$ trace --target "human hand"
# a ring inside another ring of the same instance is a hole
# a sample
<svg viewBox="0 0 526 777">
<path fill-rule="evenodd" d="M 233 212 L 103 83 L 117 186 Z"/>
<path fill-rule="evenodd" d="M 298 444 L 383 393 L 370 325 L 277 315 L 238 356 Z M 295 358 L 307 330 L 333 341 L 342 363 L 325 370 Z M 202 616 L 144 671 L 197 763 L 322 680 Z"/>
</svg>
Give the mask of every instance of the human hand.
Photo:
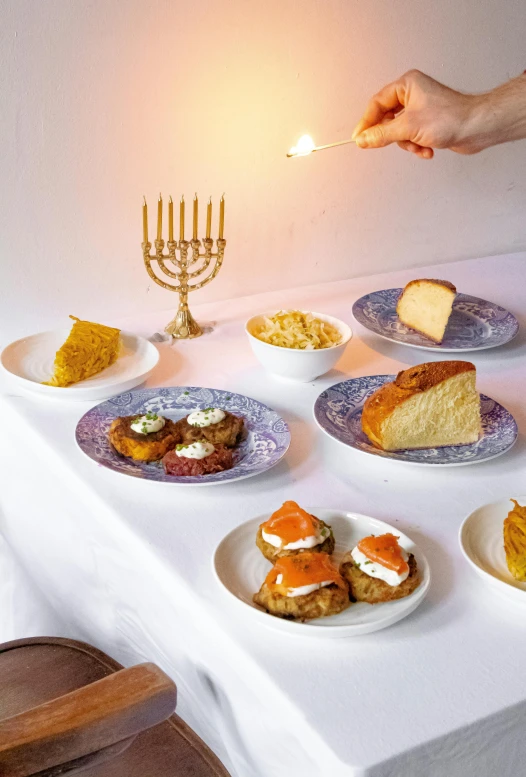
<svg viewBox="0 0 526 777">
<path fill-rule="evenodd" d="M 371 99 L 363 116 L 354 131 L 352 137 L 360 148 L 380 148 L 395 142 L 399 147 L 424 159 L 430 159 L 434 156 L 433 148 L 450 150 L 464 154 L 473 154 L 487 147 L 475 126 L 480 96 L 463 94 L 449 88 L 417 70 L 411 70 L 399 79 L 386 86 Z"/>
</svg>

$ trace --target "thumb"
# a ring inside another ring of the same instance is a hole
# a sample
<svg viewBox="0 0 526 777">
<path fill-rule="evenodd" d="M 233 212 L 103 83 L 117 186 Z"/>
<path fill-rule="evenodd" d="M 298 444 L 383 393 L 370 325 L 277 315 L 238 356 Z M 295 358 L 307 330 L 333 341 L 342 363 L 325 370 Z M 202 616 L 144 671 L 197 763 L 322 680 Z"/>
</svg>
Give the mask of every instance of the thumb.
<svg viewBox="0 0 526 777">
<path fill-rule="evenodd" d="M 409 139 L 406 125 L 402 117 L 398 117 L 393 120 L 378 124 L 371 127 L 359 134 L 355 139 L 356 144 L 362 148 L 380 148 L 396 142 L 404 141 Z"/>
</svg>

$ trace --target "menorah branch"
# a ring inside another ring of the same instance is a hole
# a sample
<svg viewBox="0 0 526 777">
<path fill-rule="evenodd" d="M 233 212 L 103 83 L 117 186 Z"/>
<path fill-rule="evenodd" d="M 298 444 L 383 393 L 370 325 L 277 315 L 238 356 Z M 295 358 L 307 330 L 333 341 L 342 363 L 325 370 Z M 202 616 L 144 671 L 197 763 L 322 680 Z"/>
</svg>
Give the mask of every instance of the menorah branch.
<svg viewBox="0 0 526 777">
<path fill-rule="evenodd" d="M 194 291 L 204 287 L 216 277 L 221 268 L 224 256 L 224 250 L 226 245 L 226 241 L 218 238 L 217 243 L 217 249 L 216 262 L 210 275 L 199 282 L 195 284 L 190 284 L 188 287 L 189 291 Z"/>
<path fill-rule="evenodd" d="M 208 268 L 213 257 L 214 258 L 218 255 L 212 253 L 213 245 L 213 240 L 209 238 L 204 238 L 202 242 L 204 247 L 204 253 L 200 253 L 200 249 L 201 241 L 197 240 L 192 240 L 192 258 L 191 265 L 195 265 L 198 261 L 203 260 L 202 265 L 196 270 L 188 273 L 188 278 L 191 279 L 197 277 L 205 272 Z"/>
</svg>

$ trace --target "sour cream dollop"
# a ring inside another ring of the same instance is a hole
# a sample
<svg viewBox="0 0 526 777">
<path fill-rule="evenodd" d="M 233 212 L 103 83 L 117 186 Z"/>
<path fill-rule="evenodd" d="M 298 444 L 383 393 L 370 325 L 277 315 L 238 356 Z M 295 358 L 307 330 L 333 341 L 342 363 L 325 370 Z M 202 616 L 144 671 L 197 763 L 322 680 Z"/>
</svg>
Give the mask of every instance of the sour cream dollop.
<svg viewBox="0 0 526 777">
<path fill-rule="evenodd" d="M 187 445 L 180 445 L 176 446 L 175 452 L 178 457 L 193 459 L 202 459 L 208 456 L 214 452 L 215 448 L 211 443 L 205 442 L 197 442 Z"/>
<path fill-rule="evenodd" d="M 206 409 L 192 412 L 187 418 L 188 425 L 189 424 L 196 427 L 206 427 L 221 422 L 226 417 L 226 413 L 222 409 L 216 408 L 208 408 Z"/>
<path fill-rule="evenodd" d="M 321 528 L 321 525 L 315 534 L 287 544 L 282 545 L 282 539 L 277 535 L 267 533 L 262 528 L 262 538 L 274 547 L 286 550 L 309 549 L 321 544 L 330 536 L 330 529 L 326 528 Z"/>
<path fill-rule="evenodd" d="M 145 435 L 159 431 L 165 426 L 166 422 L 164 418 L 153 413 L 149 413 L 143 416 L 142 416 L 131 423 L 130 427 L 134 432 Z"/>
<path fill-rule="evenodd" d="M 400 574 L 393 570 L 389 569 L 378 563 L 372 561 L 356 547 L 351 552 L 352 557 L 362 572 L 374 578 L 380 579 L 389 585 L 394 587 L 399 585 L 406 580 L 409 574 L 409 568 Z M 399 549 L 403 558 L 407 562 L 409 557 L 407 552 L 402 548 Z"/>
<path fill-rule="evenodd" d="M 292 589 L 289 589 L 286 596 L 290 598 L 299 596 L 306 595 L 323 587 L 330 585 L 334 582 L 330 580 L 318 583 L 307 585 Z"/>
<path fill-rule="evenodd" d="M 306 595 L 323 587 L 330 585 L 333 581 L 330 580 L 321 582 L 288 589 L 286 596 L 289 598 L 298 597 L 296 596 Z M 281 574 L 276 577 L 276 582 L 279 586 L 283 581 L 283 575 Z"/>
</svg>

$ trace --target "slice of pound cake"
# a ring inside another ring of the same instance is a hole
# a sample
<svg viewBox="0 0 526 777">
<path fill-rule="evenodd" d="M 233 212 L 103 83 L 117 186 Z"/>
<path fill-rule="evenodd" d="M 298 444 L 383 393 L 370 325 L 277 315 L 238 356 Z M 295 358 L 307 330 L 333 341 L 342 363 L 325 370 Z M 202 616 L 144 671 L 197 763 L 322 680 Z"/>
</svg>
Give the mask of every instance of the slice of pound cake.
<svg viewBox="0 0 526 777">
<path fill-rule="evenodd" d="M 412 281 L 406 285 L 398 301 L 396 310 L 399 319 L 407 326 L 421 333 L 438 343 L 442 342 L 456 294 L 456 287 L 448 281 L 429 279 L 420 279 Z"/>
<path fill-rule="evenodd" d="M 429 448 L 469 444 L 477 441 L 481 435 L 480 401 L 475 384 L 477 371 L 472 363 L 464 361 L 441 361 L 421 364 L 399 373 L 394 382 L 385 384 L 366 400 L 362 414 L 362 429 L 375 446 L 388 451 Z"/>
</svg>

